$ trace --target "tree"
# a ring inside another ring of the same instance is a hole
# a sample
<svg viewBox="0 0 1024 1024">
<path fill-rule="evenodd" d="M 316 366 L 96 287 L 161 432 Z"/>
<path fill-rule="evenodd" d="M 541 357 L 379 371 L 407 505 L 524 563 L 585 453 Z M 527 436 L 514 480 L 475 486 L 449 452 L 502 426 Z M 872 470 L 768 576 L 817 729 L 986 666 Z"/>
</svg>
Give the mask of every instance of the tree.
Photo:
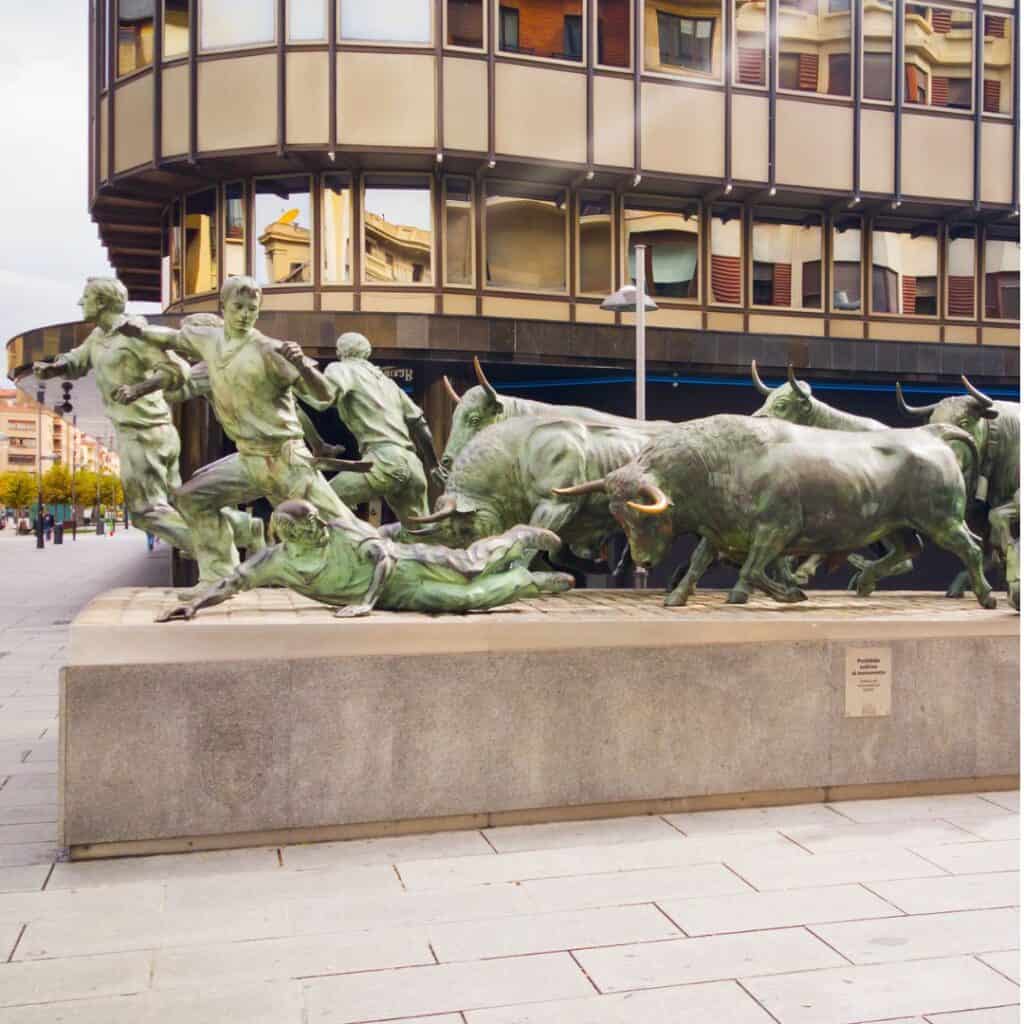
<svg viewBox="0 0 1024 1024">
<path fill-rule="evenodd" d="M 75 485 L 75 500 L 80 507 L 87 508 L 97 505 L 98 476 L 93 470 L 81 469 L 75 473 L 74 481 Z"/>
<path fill-rule="evenodd" d="M 24 471 L 13 471 L 2 475 L 0 479 L 0 499 L 6 507 L 17 510 L 26 509 L 34 503 L 37 496 L 36 481 L 32 474 Z"/>
<path fill-rule="evenodd" d="M 98 496 L 100 504 L 113 505 L 119 505 L 123 503 L 124 499 L 123 487 L 119 478 L 113 474 L 105 472 L 100 474 L 98 482 Z"/>
<path fill-rule="evenodd" d="M 71 497 L 71 480 L 69 470 L 62 464 L 58 463 L 51 466 L 42 477 L 42 494 L 44 503 L 55 504 L 69 504 Z"/>
</svg>

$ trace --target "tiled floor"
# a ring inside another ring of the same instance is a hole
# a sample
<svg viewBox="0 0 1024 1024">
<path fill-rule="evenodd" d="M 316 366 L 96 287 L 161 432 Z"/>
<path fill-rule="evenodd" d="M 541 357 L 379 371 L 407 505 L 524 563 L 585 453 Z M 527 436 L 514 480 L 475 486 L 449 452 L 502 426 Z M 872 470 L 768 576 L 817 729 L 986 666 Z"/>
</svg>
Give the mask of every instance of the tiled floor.
<svg viewBox="0 0 1024 1024">
<path fill-rule="evenodd" d="M 539 825 L 365 841 L 87 863 L 55 863 L 56 673 L 66 651 L 66 619 L 102 584 L 163 583 L 164 556 L 148 557 L 140 536 L 83 539 L 75 549 L 36 550 L 0 539 L 0 566 L 24 583 L 18 600 L 0 599 L 0 698 L 0 1024 L 362 1024 L 812 1024 L 1010 1024 L 1018 1021 L 1018 802 L 1016 793 L 984 793 Z"/>
</svg>

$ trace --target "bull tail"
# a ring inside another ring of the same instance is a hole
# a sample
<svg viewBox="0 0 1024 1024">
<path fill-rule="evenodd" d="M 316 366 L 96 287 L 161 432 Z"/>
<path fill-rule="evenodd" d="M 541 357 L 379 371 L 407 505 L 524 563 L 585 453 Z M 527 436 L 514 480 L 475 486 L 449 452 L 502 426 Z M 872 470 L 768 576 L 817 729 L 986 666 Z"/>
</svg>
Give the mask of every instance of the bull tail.
<svg viewBox="0 0 1024 1024">
<path fill-rule="evenodd" d="M 972 478 L 976 476 L 980 466 L 981 458 L 977 445 L 973 437 L 966 431 L 952 424 L 945 423 L 929 424 L 924 429 L 928 430 L 939 437 L 945 443 L 959 442 L 967 448 L 971 456 L 970 473 Z"/>
</svg>

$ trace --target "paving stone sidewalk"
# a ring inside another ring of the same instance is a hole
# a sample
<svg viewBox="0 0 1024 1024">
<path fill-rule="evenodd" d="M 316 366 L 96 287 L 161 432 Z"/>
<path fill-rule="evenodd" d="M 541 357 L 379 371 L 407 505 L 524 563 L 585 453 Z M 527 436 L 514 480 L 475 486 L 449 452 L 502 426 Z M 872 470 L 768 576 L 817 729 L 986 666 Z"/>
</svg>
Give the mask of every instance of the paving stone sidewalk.
<svg viewBox="0 0 1024 1024">
<path fill-rule="evenodd" d="M 0 572 L 7 585 L 0 599 L 0 1024 L 236 1024 L 773 1024 L 1008 1024 L 1019 1021 L 1018 794 L 997 792 L 536 825 L 374 840 L 73 864 L 56 860 L 56 673 L 66 654 L 68 620 L 96 591 L 116 586 L 165 584 L 167 551 L 148 555 L 141 534 L 128 533 L 37 552 L 31 542 L 0 540 Z"/>
</svg>

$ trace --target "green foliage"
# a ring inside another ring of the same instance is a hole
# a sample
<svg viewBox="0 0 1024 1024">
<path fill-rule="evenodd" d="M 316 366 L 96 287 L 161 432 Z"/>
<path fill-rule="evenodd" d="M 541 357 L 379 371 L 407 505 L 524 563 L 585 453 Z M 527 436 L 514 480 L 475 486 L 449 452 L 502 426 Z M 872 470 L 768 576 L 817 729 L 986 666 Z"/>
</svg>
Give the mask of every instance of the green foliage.
<svg viewBox="0 0 1024 1024">
<path fill-rule="evenodd" d="M 58 463 L 53 465 L 47 470 L 42 479 L 42 494 L 44 503 L 53 504 L 68 504 L 71 499 L 71 478 L 67 467 L 62 464 Z"/>
<path fill-rule="evenodd" d="M 124 493 L 120 479 L 115 475 L 108 473 L 101 473 L 98 480 L 99 500 L 101 504 L 112 505 L 121 505 L 124 500 Z"/>
<path fill-rule="evenodd" d="M 24 471 L 12 471 L 0 475 L 0 500 L 6 507 L 19 510 L 26 509 L 35 502 L 37 495 L 36 481 L 33 475 Z"/>
<path fill-rule="evenodd" d="M 85 508 L 93 506 L 97 503 L 98 476 L 93 470 L 82 469 L 75 473 L 75 500 L 78 506 Z"/>
</svg>

